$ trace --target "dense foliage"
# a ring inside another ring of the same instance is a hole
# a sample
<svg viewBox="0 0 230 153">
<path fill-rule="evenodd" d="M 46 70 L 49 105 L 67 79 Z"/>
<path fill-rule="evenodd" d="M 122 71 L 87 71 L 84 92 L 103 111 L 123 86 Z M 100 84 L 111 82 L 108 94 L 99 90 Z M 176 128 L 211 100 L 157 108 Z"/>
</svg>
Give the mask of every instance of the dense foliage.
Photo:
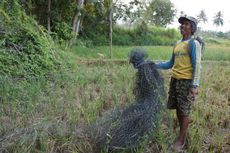
<svg viewBox="0 0 230 153">
<path fill-rule="evenodd" d="M 174 29 L 168 29 L 152 26 L 147 26 L 143 21 L 143 23 L 133 28 L 124 28 L 119 26 L 115 26 L 113 29 L 113 45 L 121 45 L 121 46 L 125 45 L 129 46 L 154 45 L 173 45 L 180 37 L 179 32 Z M 105 45 L 109 45 L 109 40 L 107 35 L 97 34 L 93 32 L 91 34 L 89 31 L 90 37 L 81 38 L 81 41 L 85 42 L 83 44 L 88 47 L 92 47 L 94 45 L 98 46 Z M 78 46 L 81 43 L 77 43 Z"/>
<path fill-rule="evenodd" d="M 114 28 L 113 37 L 113 44 L 118 45 L 139 45 L 137 46 L 146 45 L 174 45 L 178 38 L 180 37 L 179 32 L 174 29 L 166 29 L 158 27 L 154 27 L 154 26 L 151 27 L 147 26 L 144 22 L 141 24 L 133 29 L 126 29 L 120 28 L 118 27 Z"/>
<path fill-rule="evenodd" d="M 13 1 L 2 1 L 0 4 L 0 23 L 1 21 L 0 30 L 0 74 L 3 75 L 18 76 L 18 77 L 42 75 L 59 68 L 60 63 L 58 60 L 59 57 L 56 52 L 56 49 L 52 40 L 47 34 L 45 29 L 37 24 L 37 22 L 32 18 L 26 15 L 21 9 L 17 2 Z"/>
<path fill-rule="evenodd" d="M 150 3 L 146 10 L 146 13 L 145 18 L 147 21 L 149 23 L 156 26 L 160 26 L 164 27 L 170 23 L 173 22 L 174 17 L 176 14 L 176 10 L 174 8 L 173 3 L 170 2 L 170 0 L 153 0 L 155 1 L 150 1 Z"/>
<path fill-rule="evenodd" d="M 50 0 L 51 2 L 51 8 L 50 12 L 51 20 L 51 29 L 52 33 L 51 34 L 53 38 L 58 39 L 69 40 L 73 37 L 72 30 L 72 21 L 75 11 L 76 13 L 77 7 L 77 1 L 75 0 Z M 29 1 L 24 1 L 24 5 L 21 4 L 27 15 L 33 16 L 34 18 L 38 23 L 38 24 L 43 26 L 48 29 L 47 24 L 47 15 L 48 17 L 47 9 L 48 1 L 46 0 L 31 0 Z"/>
<path fill-rule="evenodd" d="M 147 2 L 139 0 L 133 0 L 127 3 L 121 0 L 58 0 L 51 0 L 47 1 L 41 0 L 31 0 L 29 1 L 20 1 L 22 7 L 28 15 L 33 16 L 38 23 L 42 25 L 48 29 L 50 28 L 52 37 L 59 40 L 71 40 L 74 35 L 74 30 L 75 19 L 80 21 L 79 27 L 78 38 L 95 42 L 94 44 L 105 45 L 109 38 L 109 15 L 112 10 L 113 18 L 112 24 L 114 25 L 120 21 L 122 21 L 132 27 L 135 24 L 139 24 L 144 21 L 153 25 L 158 26 L 165 26 L 170 23 L 174 17 L 175 13 L 175 9 L 171 2 L 167 0 L 163 1 L 158 0 L 156 1 L 149 1 Z M 80 1 L 83 1 L 83 6 L 78 5 Z M 146 14 L 155 14 L 155 16 L 150 16 Z M 50 27 L 47 25 L 50 20 Z M 50 5 L 50 11 L 48 8 Z M 163 9 L 165 11 L 159 11 Z M 75 16 L 80 13 L 77 17 Z M 94 40 L 98 38 L 98 40 Z"/>
</svg>

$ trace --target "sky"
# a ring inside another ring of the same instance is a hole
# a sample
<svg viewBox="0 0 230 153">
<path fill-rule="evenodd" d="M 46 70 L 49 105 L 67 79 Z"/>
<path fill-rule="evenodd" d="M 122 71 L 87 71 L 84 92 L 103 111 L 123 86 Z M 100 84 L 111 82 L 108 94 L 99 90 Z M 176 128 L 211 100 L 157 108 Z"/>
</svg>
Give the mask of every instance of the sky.
<svg viewBox="0 0 230 153">
<path fill-rule="evenodd" d="M 189 16 L 191 16 L 196 17 L 200 12 L 203 9 L 207 15 L 208 21 L 206 24 L 201 23 L 197 26 L 201 27 L 202 30 L 209 30 L 220 31 L 225 32 L 230 31 L 230 17 L 229 0 L 170 0 L 174 5 L 174 6 L 177 10 L 177 17 L 175 17 L 175 21 L 170 25 L 167 27 L 171 27 L 176 28 L 179 26 L 178 19 L 179 15 L 180 17 L 180 12 L 183 11 Z M 213 18 L 218 11 L 220 11 L 223 13 L 224 25 L 219 27 L 216 27 L 213 23 Z"/>
</svg>

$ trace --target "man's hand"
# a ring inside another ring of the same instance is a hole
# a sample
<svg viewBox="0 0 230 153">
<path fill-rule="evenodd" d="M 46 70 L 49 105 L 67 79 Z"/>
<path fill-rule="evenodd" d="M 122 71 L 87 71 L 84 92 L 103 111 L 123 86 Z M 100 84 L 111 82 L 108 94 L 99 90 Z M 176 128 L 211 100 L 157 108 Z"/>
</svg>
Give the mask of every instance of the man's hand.
<svg viewBox="0 0 230 153">
<path fill-rule="evenodd" d="M 198 94 L 197 88 L 193 88 L 193 87 L 189 89 L 189 91 L 188 96 L 187 96 L 189 100 L 194 101 L 196 97 Z"/>
</svg>

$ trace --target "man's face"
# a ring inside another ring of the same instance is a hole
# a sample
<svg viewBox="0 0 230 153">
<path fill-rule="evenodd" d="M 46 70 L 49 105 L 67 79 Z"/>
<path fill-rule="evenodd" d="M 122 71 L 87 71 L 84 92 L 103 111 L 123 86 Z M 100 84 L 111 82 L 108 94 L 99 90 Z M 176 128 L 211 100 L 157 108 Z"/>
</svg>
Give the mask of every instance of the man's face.
<svg viewBox="0 0 230 153">
<path fill-rule="evenodd" d="M 180 31 L 183 36 L 188 36 L 192 35 L 192 26 L 190 22 L 189 21 L 185 21 L 181 24 L 180 29 Z"/>
</svg>

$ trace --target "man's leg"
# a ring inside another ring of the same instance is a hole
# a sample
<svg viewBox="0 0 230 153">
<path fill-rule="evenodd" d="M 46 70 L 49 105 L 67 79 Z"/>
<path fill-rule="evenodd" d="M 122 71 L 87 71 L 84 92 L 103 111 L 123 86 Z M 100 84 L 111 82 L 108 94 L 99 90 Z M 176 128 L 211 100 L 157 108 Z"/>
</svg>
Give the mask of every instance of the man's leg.
<svg viewBox="0 0 230 153">
<path fill-rule="evenodd" d="M 177 108 L 177 116 L 180 128 L 179 135 L 174 143 L 173 148 L 176 149 L 182 149 L 184 145 L 186 137 L 186 134 L 189 123 L 189 116 L 187 115 L 180 115 L 179 111 L 178 110 Z"/>
</svg>

